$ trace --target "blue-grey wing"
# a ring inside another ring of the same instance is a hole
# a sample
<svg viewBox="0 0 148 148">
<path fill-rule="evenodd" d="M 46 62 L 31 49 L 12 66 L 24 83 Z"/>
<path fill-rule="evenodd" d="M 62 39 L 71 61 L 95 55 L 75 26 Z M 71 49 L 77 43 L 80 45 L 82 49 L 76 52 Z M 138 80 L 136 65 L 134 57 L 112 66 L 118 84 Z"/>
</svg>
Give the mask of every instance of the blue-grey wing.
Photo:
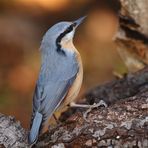
<svg viewBox="0 0 148 148">
<path fill-rule="evenodd" d="M 70 79 L 69 80 L 53 82 L 49 82 L 49 84 L 44 87 L 42 86 L 36 86 L 35 94 L 33 100 L 34 98 L 33 105 L 34 112 L 38 111 L 39 112 L 43 115 L 44 120 L 45 120 L 50 117 L 53 113 L 58 107 L 64 98 L 72 84 L 75 79 L 75 76 Z M 40 90 L 41 88 L 42 90 L 42 91 Z"/>
<path fill-rule="evenodd" d="M 58 60 L 60 60 L 60 62 L 51 61 L 50 66 L 45 68 L 41 68 L 41 71 L 38 82 L 36 86 L 36 87 L 33 100 L 33 111 L 34 113 L 37 112 L 41 113 L 43 116 L 43 122 L 47 120 L 50 116 L 51 117 L 54 112 L 58 107 L 66 95 L 69 89 L 73 83 L 77 75 L 79 68 L 76 58 L 74 53 L 72 54 L 66 56 L 68 57 L 58 57 Z"/>
</svg>

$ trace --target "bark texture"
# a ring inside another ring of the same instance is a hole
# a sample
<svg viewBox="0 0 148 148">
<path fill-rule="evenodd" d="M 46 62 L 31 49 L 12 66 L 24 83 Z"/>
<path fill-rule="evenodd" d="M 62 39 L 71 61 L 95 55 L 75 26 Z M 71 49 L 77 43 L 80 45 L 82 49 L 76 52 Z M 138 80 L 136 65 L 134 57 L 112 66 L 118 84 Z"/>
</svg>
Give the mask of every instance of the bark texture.
<svg viewBox="0 0 148 148">
<path fill-rule="evenodd" d="M 134 19 L 137 24 L 139 24 L 139 31 L 142 31 L 140 32 L 148 36 L 148 14 L 147 16 L 148 12 L 148 1 L 146 0 L 120 0 L 122 4 L 123 7 L 122 8 L 123 14 L 127 15 L 125 16 L 130 16 Z"/>
<path fill-rule="evenodd" d="M 2 114 L 0 114 L 0 147 L 13 148 L 23 148 L 27 146 L 27 132 L 21 127 L 20 122 L 15 120 L 15 118 L 10 116 L 6 116 Z"/>
<path fill-rule="evenodd" d="M 118 47 L 117 49 L 121 57 L 125 63 L 130 73 L 131 72 L 135 72 L 140 69 L 144 68 L 148 63 L 148 14 L 148 1 L 146 0 L 121 0 L 122 8 L 120 18 L 120 27 L 116 37 L 115 42 L 117 43 Z"/>
</svg>

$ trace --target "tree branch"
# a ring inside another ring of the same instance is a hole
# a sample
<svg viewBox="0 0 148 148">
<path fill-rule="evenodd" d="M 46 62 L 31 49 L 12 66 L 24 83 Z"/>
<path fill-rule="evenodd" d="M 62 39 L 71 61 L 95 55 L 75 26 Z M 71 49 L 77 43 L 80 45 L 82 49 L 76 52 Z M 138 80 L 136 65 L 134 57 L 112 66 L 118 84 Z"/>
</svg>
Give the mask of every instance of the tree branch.
<svg viewBox="0 0 148 148">
<path fill-rule="evenodd" d="M 92 111 L 88 116 L 87 120 L 86 122 L 80 112 L 74 115 L 68 120 L 63 124 L 56 127 L 57 128 L 50 129 L 49 133 L 48 133 L 39 139 L 41 140 L 37 143 L 36 147 L 54 147 L 58 145 L 65 147 L 93 147 L 91 146 L 101 147 L 105 146 L 106 147 L 112 146 L 113 147 L 121 147 L 121 145 L 125 147 L 141 147 L 143 148 L 148 146 L 148 130 L 147 132 L 148 124 L 148 118 L 147 114 L 148 110 L 148 93 L 143 93 L 140 95 L 134 96 L 129 98 L 125 100 L 120 101 L 112 106 L 108 108 L 103 108 Z"/>
</svg>

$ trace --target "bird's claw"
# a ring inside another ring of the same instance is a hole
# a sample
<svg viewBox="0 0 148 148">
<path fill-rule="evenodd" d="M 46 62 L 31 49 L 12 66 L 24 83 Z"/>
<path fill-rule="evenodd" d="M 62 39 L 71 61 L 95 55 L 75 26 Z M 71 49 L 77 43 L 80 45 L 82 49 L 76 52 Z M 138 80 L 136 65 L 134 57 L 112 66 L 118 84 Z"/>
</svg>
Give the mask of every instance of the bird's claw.
<svg viewBox="0 0 148 148">
<path fill-rule="evenodd" d="M 83 117 L 87 122 L 88 120 L 87 121 L 87 116 L 91 111 L 92 109 L 102 106 L 107 107 L 108 106 L 105 101 L 101 100 L 100 99 L 99 103 L 94 103 L 93 105 L 79 104 L 73 103 L 75 102 L 70 103 L 71 108 L 72 107 L 83 108 L 88 108 L 86 112 L 84 112 Z"/>
<path fill-rule="evenodd" d="M 107 107 L 108 106 L 105 101 L 101 100 L 100 99 L 99 103 L 95 103 L 92 105 L 90 105 L 89 109 L 85 112 L 84 112 L 83 117 L 88 123 L 87 115 L 88 117 L 88 115 L 92 110 L 92 109 L 102 106 Z"/>
</svg>

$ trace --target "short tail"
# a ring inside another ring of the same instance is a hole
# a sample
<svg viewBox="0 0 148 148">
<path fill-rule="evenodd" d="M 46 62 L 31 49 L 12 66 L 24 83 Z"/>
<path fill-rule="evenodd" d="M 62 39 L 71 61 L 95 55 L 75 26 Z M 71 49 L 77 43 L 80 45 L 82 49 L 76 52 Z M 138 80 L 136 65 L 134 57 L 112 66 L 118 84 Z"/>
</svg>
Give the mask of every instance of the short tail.
<svg viewBox="0 0 148 148">
<path fill-rule="evenodd" d="M 39 131 L 41 126 L 43 115 L 38 112 L 36 112 L 36 113 L 33 120 L 31 129 L 29 133 L 28 140 L 30 145 L 34 144 L 37 140 L 38 139 Z"/>
</svg>

